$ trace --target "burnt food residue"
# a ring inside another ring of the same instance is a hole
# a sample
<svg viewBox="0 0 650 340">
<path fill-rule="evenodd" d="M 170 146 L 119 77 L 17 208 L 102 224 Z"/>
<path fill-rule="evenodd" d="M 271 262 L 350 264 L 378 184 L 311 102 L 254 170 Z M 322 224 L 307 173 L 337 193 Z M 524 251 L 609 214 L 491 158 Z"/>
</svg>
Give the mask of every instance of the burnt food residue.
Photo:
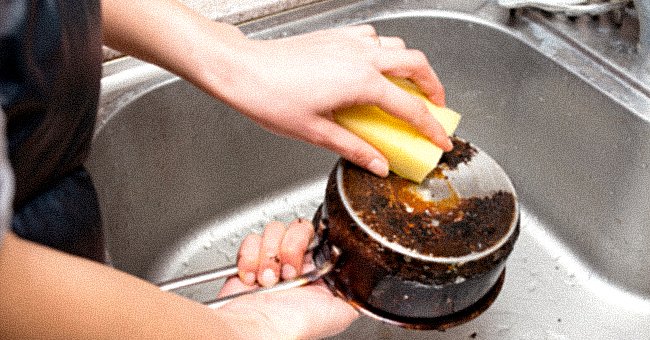
<svg viewBox="0 0 650 340">
<path fill-rule="evenodd" d="M 459 164 L 469 162 L 476 153 L 477 151 L 470 143 L 462 140 L 456 137 L 451 137 L 451 139 L 453 146 L 452 150 L 443 154 L 440 160 L 440 165 L 445 166 L 449 169 L 453 170 L 457 168 Z"/>
<path fill-rule="evenodd" d="M 386 178 L 378 177 L 349 163 L 344 172 L 344 190 L 354 212 L 365 224 L 389 241 L 396 243 L 425 255 L 440 257 L 458 257 L 481 251 L 498 243 L 508 232 L 514 217 L 515 199 L 512 193 L 500 191 L 486 197 L 459 198 L 444 175 L 442 169 L 455 169 L 459 164 L 469 162 L 476 151 L 470 144 L 459 139 L 453 138 L 454 149 L 444 155 L 442 161 L 429 177 L 447 181 L 448 193 L 442 199 L 424 200 L 414 189 L 416 184 L 392 173 Z"/>
</svg>

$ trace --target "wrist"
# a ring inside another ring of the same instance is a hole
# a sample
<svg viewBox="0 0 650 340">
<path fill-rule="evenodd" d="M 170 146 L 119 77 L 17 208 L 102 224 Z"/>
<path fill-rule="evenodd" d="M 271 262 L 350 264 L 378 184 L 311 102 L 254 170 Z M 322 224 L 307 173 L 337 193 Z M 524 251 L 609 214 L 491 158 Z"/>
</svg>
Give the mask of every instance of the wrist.
<svg viewBox="0 0 650 340">
<path fill-rule="evenodd" d="M 210 82 L 224 78 L 226 70 L 231 69 L 236 59 L 237 45 L 247 40 L 244 34 L 233 25 L 213 21 L 176 1 L 138 1 L 125 5 L 121 0 L 102 0 L 103 39 L 105 44 L 122 52 L 158 65 L 178 75 L 207 90 Z"/>
<path fill-rule="evenodd" d="M 228 100 L 230 91 L 237 83 L 245 71 L 241 62 L 245 47 L 249 43 L 248 39 L 237 27 L 228 24 L 210 21 L 206 18 L 197 18 L 194 28 L 187 31 L 187 54 L 178 56 L 183 64 L 177 66 L 173 72 L 181 76 L 206 92 L 221 99 Z"/>
</svg>

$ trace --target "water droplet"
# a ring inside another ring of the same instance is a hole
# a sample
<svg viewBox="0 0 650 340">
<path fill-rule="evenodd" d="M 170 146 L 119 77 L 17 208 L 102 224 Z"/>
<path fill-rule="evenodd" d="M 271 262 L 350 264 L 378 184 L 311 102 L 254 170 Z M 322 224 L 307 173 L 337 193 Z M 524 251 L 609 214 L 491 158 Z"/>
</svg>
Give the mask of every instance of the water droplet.
<svg viewBox="0 0 650 340">
<path fill-rule="evenodd" d="M 563 282 L 571 287 L 575 287 L 577 285 L 577 281 L 576 276 L 574 273 L 570 273 L 572 274 L 569 274 L 567 279 L 563 280 L 565 281 Z"/>
<path fill-rule="evenodd" d="M 536 290 L 537 290 L 539 283 L 537 280 L 533 280 L 527 283 L 526 288 L 527 291 L 532 293 L 533 292 Z"/>
<path fill-rule="evenodd" d="M 502 336 L 509 332 L 511 328 L 511 326 L 505 325 L 499 325 L 497 328 L 497 334 L 501 336 Z"/>
</svg>

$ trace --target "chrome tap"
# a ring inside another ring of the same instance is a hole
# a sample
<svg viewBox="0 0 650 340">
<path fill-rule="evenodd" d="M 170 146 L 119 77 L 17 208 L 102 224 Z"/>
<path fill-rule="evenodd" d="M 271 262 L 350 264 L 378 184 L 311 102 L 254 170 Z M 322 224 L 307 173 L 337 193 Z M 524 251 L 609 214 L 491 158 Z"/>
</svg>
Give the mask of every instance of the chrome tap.
<svg viewBox="0 0 650 340">
<path fill-rule="evenodd" d="M 554 13 L 561 13 L 568 16 L 592 15 L 592 16 L 604 14 L 616 10 L 623 10 L 632 0 L 606 0 L 602 1 L 586 0 L 498 0 L 499 5 L 510 9 L 525 8 L 535 8 Z M 645 55 L 650 56 L 650 0 L 633 0 L 637 15 L 640 29 L 639 34 L 639 43 L 638 50 Z"/>
<path fill-rule="evenodd" d="M 634 0 L 634 4 L 637 12 L 639 23 L 640 30 L 639 35 L 639 51 L 650 57 L 650 0 Z"/>
<path fill-rule="evenodd" d="M 508 8 L 519 8 L 528 7 L 541 9 L 548 12 L 561 13 L 571 16 L 588 15 L 598 15 L 606 13 L 616 9 L 620 9 L 632 0 L 613 0 L 601 2 L 597 2 L 588 0 L 498 0 L 499 5 Z"/>
</svg>

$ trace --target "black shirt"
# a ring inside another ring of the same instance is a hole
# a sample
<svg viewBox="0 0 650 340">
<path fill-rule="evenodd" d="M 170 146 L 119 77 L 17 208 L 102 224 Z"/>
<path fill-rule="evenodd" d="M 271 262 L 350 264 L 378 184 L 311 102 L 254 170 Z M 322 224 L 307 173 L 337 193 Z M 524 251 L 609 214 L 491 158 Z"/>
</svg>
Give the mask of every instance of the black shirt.
<svg viewBox="0 0 650 340">
<path fill-rule="evenodd" d="M 96 196 L 89 177 L 83 167 L 92 139 L 100 85 L 102 55 L 100 2 L 91 0 L 0 0 L 0 104 L 6 115 L 9 158 L 13 168 L 15 179 L 14 217 L 11 226 L 18 235 L 71 253 L 99 260 L 103 258 L 101 223 Z"/>
</svg>

